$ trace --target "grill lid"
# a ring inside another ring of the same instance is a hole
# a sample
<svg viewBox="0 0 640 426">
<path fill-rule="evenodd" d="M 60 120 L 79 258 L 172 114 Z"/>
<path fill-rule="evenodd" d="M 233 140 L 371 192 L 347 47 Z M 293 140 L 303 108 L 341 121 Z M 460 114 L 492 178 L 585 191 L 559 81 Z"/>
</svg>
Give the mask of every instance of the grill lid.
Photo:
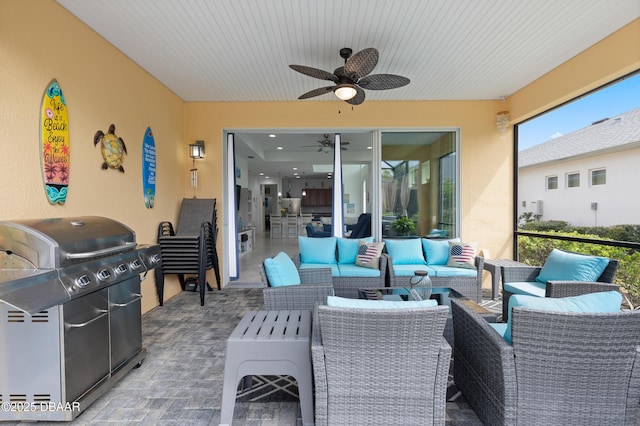
<svg viewBox="0 0 640 426">
<path fill-rule="evenodd" d="M 80 217 L 42 219 L 0 222 L 0 249 L 17 254 L 30 261 L 37 268 L 43 269 L 63 267 L 107 255 L 124 252 L 135 249 L 135 232 L 125 225 L 112 219 L 94 216 L 84 216 Z"/>
</svg>

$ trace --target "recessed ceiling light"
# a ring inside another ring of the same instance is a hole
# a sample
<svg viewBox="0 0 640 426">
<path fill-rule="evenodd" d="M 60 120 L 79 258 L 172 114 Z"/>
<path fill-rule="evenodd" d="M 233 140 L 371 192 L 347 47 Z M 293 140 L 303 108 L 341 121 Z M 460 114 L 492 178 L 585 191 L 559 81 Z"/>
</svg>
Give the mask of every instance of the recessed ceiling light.
<svg viewBox="0 0 640 426">
<path fill-rule="evenodd" d="M 270 139 L 271 138 L 275 138 L 277 136 L 274 134 L 269 134 Z"/>
<path fill-rule="evenodd" d="M 300 176 L 298 175 L 296 175 L 296 179 L 300 179 Z"/>
<path fill-rule="evenodd" d="M 293 170 L 298 170 L 298 168 L 297 167 L 293 167 Z"/>
<path fill-rule="evenodd" d="M 283 147 L 279 146 L 278 145 L 277 150 L 283 150 Z"/>
<path fill-rule="evenodd" d="M 298 176 L 298 173 L 296 172 L 292 173 L 295 175 L 293 176 Z"/>
<path fill-rule="evenodd" d="M 262 172 L 260 172 L 259 175 L 262 176 L 265 174 Z"/>
<path fill-rule="evenodd" d="M 373 148 L 370 146 L 368 146 L 367 149 L 370 150 Z"/>
<path fill-rule="evenodd" d="M 265 179 L 269 179 L 269 176 L 265 176 Z"/>
</svg>

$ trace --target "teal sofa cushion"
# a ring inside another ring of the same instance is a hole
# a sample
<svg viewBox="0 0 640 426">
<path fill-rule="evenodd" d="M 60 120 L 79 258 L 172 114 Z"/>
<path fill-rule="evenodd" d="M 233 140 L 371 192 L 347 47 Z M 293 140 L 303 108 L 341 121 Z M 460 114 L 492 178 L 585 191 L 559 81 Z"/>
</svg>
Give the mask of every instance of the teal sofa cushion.
<svg viewBox="0 0 640 426">
<path fill-rule="evenodd" d="M 351 264 L 338 264 L 339 276 L 342 277 L 380 277 L 380 270 L 371 268 L 363 267 Z"/>
<path fill-rule="evenodd" d="M 336 296 L 327 296 L 327 305 L 334 307 L 356 308 L 373 309 L 395 309 L 418 308 L 433 307 L 437 306 L 437 301 L 432 299 L 417 301 L 406 301 L 384 300 L 378 300 L 356 299 L 344 298 Z"/>
<path fill-rule="evenodd" d="M 301 263 L 332 264 L 336 264 L 336 237 L 330 237 L 316 238 L 308 237 L 299 237 L 300 259 Z"/>
<path fill-rule="evenodd" d="M 437 265 L 428 265 L 432 271 L 431 276 L 440 277 L 473 277 L 477 276 L 477 271 L 474 269 L 468 269 L 451 267 L 447 266 Z"/>
<path fill-rule="evenodd" d="M 421 239 L 416 238 L 414 239 L 385 239 L 384 241 L 386 245 L 387 252 L 391 258 L 394 265 L 426 265 L 426 262 L 424 258 Z"/>
<path fill-rule="evenodd" d="M 427 271 L 430 276 L 435 276 L 433 268 L 429 266 L 425 265 L 417 265 L 413 264 L 405 265 L 396 265 L 394 262 L 393 267 L 393 271 L 395 276 L 403 277 L 410 276 L 414 276 L 414 271 L 419 270 Z"/>
<path fill-rule="evenodd" d="M 265 271 L 271 287 L 278 287 L 292 285 L 297 285 L 301 284 L 301 280 L 295 265 L 291 258 L 285 252 L 280 252 L 274 257 L 265 259 L 264 262 Z"/>
<path fill-rule="evenodd" d="M 565 252 L 554 248 L 547 258 L 536 280 L 543 283 L 551 280 L 562 281 L 596 281 L 600 276 L 609 263 L 609 259 L 602 257 L 578 254 Z"/>
<path fill-rule="evenodd" d="M 460 242 L 460 238 L 456 238 L 447 240 L 435 240 L 423 238 L 422 240 L 422 244 L 426 258 L 427 265 L 446 265 L 449 259 L 449 241 L 456 242 Z"/>
<path fill-rule="evenodd" d="M 359 242 L 364 241 L 368 243 L 373 243 L 373 237 L 369 237 L 361 239 L 337 238 L 338 258 L 338 264 L 355 264 L 358 251 L 359 247 Z"/>
<path fill-rule="evenodd" d="M 542 298 L 533 296 L 521 295 L 514 295 L 509 298 L 508 320 L 504 338 L 510 345 L 512 343 L 511 334 L 512 309 L 516 307 L 526 308 L 546 311 L 567 312 L 598 313 L 619 312 L 622 301 L 622 295 L 616 291 L 609 291 L 607 292 L 599 292 L 564 298 Z M 606 339 L 605 335 L 602 339 Z"/>
<path fill-rule="evenodd" d="M 507 323 L 489 323 L 489 327 L 490 326 L 496 330 L 500 336 L 504 339 L 505 337 L 506 332 L 507 328 Z"/>
<path fill-rule="evenodd" d="M 331 268 L 332 277 L 338 277 L 341 275 L 340 274 L 337 263 L 330 264 L 322 263 L 300 263 L 299 267 L 301 270 L 304 269 Z"/>
<path fill-rule="evenodd" d="M 516 282 L 504 283 L 503 287 L 505 291 L 515 294 L 527 295 L 539 297 L 545 297 L 546 293 L 546 283 L 541 283 L 536 281 L 534 282 Z"/>
</svg>

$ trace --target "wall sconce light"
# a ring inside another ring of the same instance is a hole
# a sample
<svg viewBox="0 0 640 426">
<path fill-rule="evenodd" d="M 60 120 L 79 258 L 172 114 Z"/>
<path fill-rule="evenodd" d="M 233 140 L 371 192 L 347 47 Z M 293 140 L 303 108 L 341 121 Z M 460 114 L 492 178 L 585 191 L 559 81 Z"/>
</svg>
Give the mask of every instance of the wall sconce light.
<svg viewBox="0 0 640 426">
<path fill-rule="evenodd" d="M 500 133 L 506 132 L 509 126 L 509 111 L 502 111 L 497 113 L 496 119 L 496 123 L 497 129 Z"/>
<path fill-rule="evenodd" d="M 303 189 L 302 192 L 302 196 L 306 196 L 307 195 L 306 190 Z"/>
<path fill-rule="evenodd" d="M 189 156 L 193 159 L 200 159 L 204 158 L 205 149 L 204 144 L 204 140 L 197 140 L 194 144 L 190 144 L 189 147 Z"/>
</svg>

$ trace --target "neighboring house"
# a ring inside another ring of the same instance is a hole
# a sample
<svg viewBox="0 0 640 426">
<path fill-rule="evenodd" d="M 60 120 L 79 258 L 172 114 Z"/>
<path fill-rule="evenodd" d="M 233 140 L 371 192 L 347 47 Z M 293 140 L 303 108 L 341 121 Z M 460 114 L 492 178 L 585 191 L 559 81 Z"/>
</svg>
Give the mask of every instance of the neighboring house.
<svg viewBox="0 0 640 426">
<path fill-rule="evenodd" d="M 519 152 L 518 171 L 518 217 L 525 212 L 532 212 L 537 220 L 562 220 L 576 226 L 610 226 L 618 224 L 639 224 L 640 218 L 640 107 L 614 117 L 598 121 L 587 127 Z"/>
</svg>

